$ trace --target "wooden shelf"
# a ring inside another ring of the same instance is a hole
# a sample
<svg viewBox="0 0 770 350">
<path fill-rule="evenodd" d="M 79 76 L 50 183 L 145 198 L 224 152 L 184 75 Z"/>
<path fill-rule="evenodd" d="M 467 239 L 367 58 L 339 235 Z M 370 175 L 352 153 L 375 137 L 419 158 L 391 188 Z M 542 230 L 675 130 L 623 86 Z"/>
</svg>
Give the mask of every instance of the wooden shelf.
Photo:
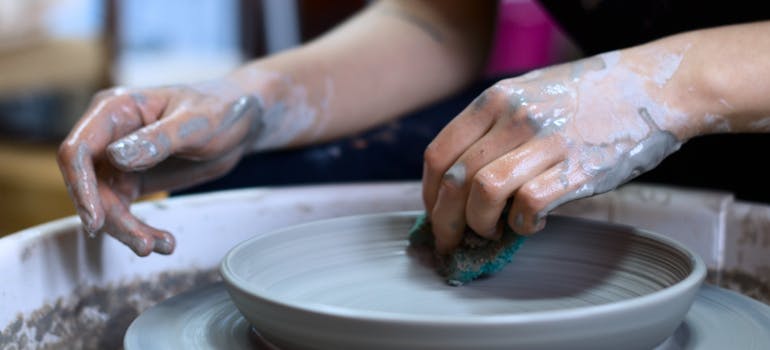
<svg viewBox="0 0 770 350">
<path fill-rule="evenodd" d="M 13 143 L 2 141 L 0 145 L 0 237 L 33 226 L 53 220 L 75 214 L 75 210 L 67 191 L 56 160 L 57 147 L 53 145 L 42 145 Z M 137 201 L 143 201 L 160 199 L 168 197 L 168 192 L 160 192 L 144 196 Z"/>
<path fill-rule="evenodd" d="M 56 162 L 56 147 L 52 145 L 31 145 L 0 142 L 0 236 L 55 219 L 74 214 L 74 208 L 70 200 Z"/>
</svg>

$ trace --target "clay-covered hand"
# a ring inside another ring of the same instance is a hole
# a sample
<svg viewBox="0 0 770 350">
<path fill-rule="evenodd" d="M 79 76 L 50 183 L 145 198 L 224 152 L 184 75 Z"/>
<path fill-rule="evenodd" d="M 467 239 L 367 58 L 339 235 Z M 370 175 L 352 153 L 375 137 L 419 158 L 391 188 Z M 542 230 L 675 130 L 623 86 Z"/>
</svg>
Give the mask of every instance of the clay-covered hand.
<svg viewBox="0 0 770 350">
<path fill-rule="evenodd" d="M 664 101 L 661 92 L 682 58 L 674 54 L 657 58 L 654 64 L 634 62 L 624 58 L 621 52 L 609 52 L 595 57 L 531 72 L 519 77 L 503 80 L 488 89 L 443 129 L 426 150 L 423 177 L 423 199 L 437 238 L 437 248 L 445 253 L 457 246 L 466 225 L 482 236 L 495 239 L 501 232 L 500 216 L 507 204 L 511 204 L 507 224 L 519 234 L 530 234 L 543 228 L 546 214 L 564 202 L 607 191 L 652 168 L 681 145 L 681 137 L 667 126 L 681 114 Z"/>
<path fill-rule="evenodd" d="M 145 256 L 153 252 L 169 254 L 175 249 L 175 239 L 170 233 L 147 225 L 131 213 L 129 208 L 132 201 L 144 194 L 188 186 L 223 174 L 233 167 L 251 144 L 262 125 L 263 103 L 253 94 L 245 93 L 235 86 L 224 81 L 197 84 L 141 89 L 114 88 L 96 95 L 87 111 L 60 147 L 58 158 L 60 168 L 85 229 L 89 234 L 108 233 L 130 247 L 137 255 Z"/>
</svg>

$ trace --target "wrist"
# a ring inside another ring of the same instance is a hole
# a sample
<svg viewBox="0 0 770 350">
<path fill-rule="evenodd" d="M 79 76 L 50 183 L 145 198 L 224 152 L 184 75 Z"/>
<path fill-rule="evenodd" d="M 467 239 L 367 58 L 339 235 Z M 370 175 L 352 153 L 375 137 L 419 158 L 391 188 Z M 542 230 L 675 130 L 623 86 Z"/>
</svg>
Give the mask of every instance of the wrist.
<svg viewBox="0 0 770 350">
<path fill-rule="evenodd" d="M 253 95 L 257 97 L 265 103 L 270 102 L 271 104 L 281 99 L 281 94 L 282 86 L 286 86 L 286 79 L 282 74 L 264 69 L 257 64 L 249 64 L 238 69 L 226 75 L 220 79 L 222 83 L 232 87 L 234 92 L 235 90 L 238 96 L 249 95 Z"/>
<path fill-rule="evenodd" d="M 708 134 L 732 132 L 766 132 L 770 113 L 770 106 L 766 97 L 766 91 L 770 91 L 770 84 L 756 77 L 766 76 L 769 70 L 759 54 L 757 59 L 740 50 L 741 46 L 734 46 L 735 38 L 749 37 L 741 31 L 748 28 L 741 26 L 728 27 L 695 31 L 679 35 L 660 41 L 659 46 L 671 49 L 685 48 L 682 62 L 671 83 L 664 89 L 666 101 L 682 110 L 687 117 L 687 125 L 680 128 L 688 138 Z"/>
<path fill-rule="evenodd" d="M 706 62 L 702 62 L 693 51 L 692 53 L 687 54 L 677 76 L 665 90 L 666 100 L 677 105 L 686 117 L 687 124 L 679 127 L 687 138 L 710 134 L 728 132 L 733 131 L 729 121 L 735 108 L 725 99 L 725 82 L 723 73 Z"/>
<path fill-rule="evenodd" d="M 647 90 L 653 105 L 657 106 L 656 122 L 660 128 L 671 133 L 683 142 L 694 137 L 711 133 L 726 131 L 729 127 L 727 121 L 728 105 L 719 93 L 721 83 L 719 79 L 705 62 L 701 62 L 691 34 L 673 37 L 626 50 L 625 54 L 639 73 L 645 77 Z"/>
<path fill-rule="evenodd" d="M 259 129 L 249 146 L 249 151 L 259 151 L 289 147 L 314 142 L 324 131 L 325 121 L 333 92 L 333 82 L 321 72 L 315 71 L 313 75 L 302 71 L 283 72 L 294 66 L 293 62 L 271 58 L 246 65 L 225 77 L 225 81 L 236 86 L 245 94 L 255 97 L 260 102 L 261 114 Z"/>
</svg>

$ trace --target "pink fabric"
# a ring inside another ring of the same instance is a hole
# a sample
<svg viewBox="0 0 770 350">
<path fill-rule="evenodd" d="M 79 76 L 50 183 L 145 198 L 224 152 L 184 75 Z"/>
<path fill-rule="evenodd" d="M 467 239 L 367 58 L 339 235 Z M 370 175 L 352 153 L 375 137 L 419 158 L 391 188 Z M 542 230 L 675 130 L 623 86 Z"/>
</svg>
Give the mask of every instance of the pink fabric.
<svg viewBox="0 0 770 350">
<path fill-rule="evenodd" d="M 493 76 L 514 73 L 519 73 L 550 64 L 551 58 L 552 37 L 557 25 L 535 0 L 499 0 L 498 21 L 492 50 L 486 71 L 486 75 Z"/>
</svg>

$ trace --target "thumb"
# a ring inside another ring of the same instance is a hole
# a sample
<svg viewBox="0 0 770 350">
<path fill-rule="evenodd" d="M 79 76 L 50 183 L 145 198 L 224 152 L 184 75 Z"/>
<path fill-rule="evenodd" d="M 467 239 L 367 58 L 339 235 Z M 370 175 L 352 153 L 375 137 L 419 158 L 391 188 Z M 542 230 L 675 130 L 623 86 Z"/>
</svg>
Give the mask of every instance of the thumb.
<svg viewBox="0 0 770 350">
<path fill-rule="evenodd" d="M 108 155 L 115 166 L 124 171 L 141 171 L 151 168 L 172 155 L 177 155 L 187 158 L 202 160 L 218 156 L 240 143 L 251 131 L 248 125 L 258 124 L 261 109 L 257 100 L 251 97 L 240 99 L 228 106 L 221 117 L 215 117 L 208 113 L 197 113 L 186 108 L 176 108 L 169 111 L 161 119 L 114 142 L 107 147 Z"/>
</svg>

